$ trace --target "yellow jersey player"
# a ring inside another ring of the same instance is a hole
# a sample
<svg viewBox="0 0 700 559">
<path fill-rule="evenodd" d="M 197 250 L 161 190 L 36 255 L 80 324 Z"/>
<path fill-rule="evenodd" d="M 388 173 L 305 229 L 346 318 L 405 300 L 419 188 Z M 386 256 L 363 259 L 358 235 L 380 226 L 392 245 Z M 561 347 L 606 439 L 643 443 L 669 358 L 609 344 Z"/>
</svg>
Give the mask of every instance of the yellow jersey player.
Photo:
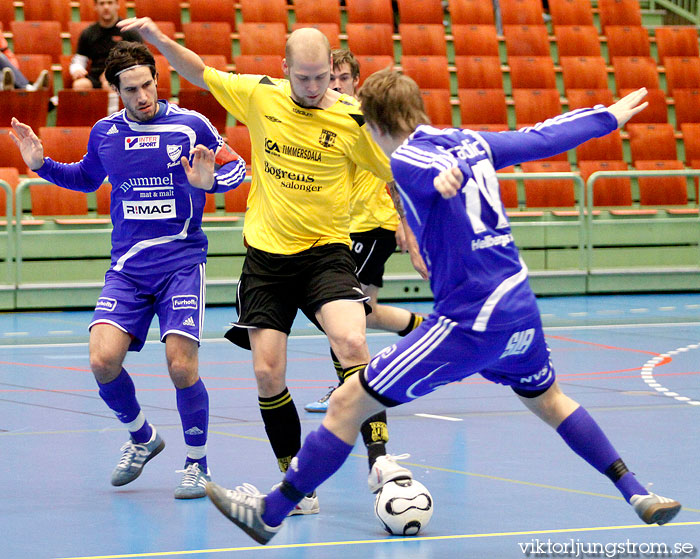
<svg viewBox="0 0 700 559">
<path fill-rule="evenodd" d="M 382 180 L 366 170 L 358 168 L 355 172 L 351 194 L 350 211 L 351 220 L 350 227 L 351 251 L 357 266 L 357 274 L 364 292 L 370 298 L 369 302 L 373 312 L 367 316 L 367 327 L 393 332 L 404 336 L 421 324 L 422 317 L 405 309 L 378 303 L 378 293 L 383 284 L 385 263 L 396 250 L 398 241 L 402 248 L 405 243 L 404 230 L 395 206 Z M 332 65 L 330 87 L 338 92 L 355 97 L 360 78 L 360 65 L 352 52 L 346 49 L 332 50 Z M 305 410 L 311 412 L 325 413 L 329 398 L 336 386 L 332 386 L 330 391 L 319 399 L 306 405 Z M 342 383 L 342 367 L 331 349 L 331 356 L 340 382 Z"/>
<path fill-rule="evenodd" d="M 273 79 L 266 76 L 230 74 L 206 66 L 198 55 L 166 37 L 149 18 L 133 18 L 120 23 L 122 30 L 137 30 L 160 50 L 179 74 L 191 82 L 210 91 L 235 118 L 248 126 L 251 136 L 253 177 L 243 232 L 248 250 L 239 281 L 237 299 L 239 318 L 226 337 L 236 344 L 251 348 L 263 422 L 281 471 L 286 471 L 301 445 L 300 420 L 286 384 L 286 341 L 298 309 L 325 332 L 346 376 L 363 369 L 370 358 L 365 337 L 365 304 L 368 299 L 354 274 L 355 264 L 349 249 L 349 197 L 355 166 L 363 167 L 386 181 L 392 181 L 387 159 L 370 138 L 357 100 L 329 89 L 331 62 L 329 40 L 315 28 L 301 28 L 290 35 L 286 45 L 283 69 L 287 79 Z M 291 514 L 312 514 L 320 511 L 316 494 L 303 497 Z M 383 454 L 374 460 L 369 477 L 382 476 L 382 467 L 391 466 L 391 457 Z M 374 431 L 386 438 L 386 425 L 373 425 Z"/>
</svg>

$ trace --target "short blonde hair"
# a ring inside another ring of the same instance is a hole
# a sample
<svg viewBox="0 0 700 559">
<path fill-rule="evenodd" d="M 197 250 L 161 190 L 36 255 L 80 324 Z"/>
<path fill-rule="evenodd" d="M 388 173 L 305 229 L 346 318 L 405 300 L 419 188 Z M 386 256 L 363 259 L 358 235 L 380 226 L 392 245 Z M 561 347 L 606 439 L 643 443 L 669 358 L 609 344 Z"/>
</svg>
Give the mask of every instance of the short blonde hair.
<svg viewBox="0 0 700 559">
<path fill-rule="evenodd" d="M 369 76 L 361 88 L 358 95 L 365 120 L 378 128 L 382 132 L 395 136 L 412 133 L 418 125 L 431 123 L 426 113 L 419 88 L 413 79 L 387 67 Z"/>
</svg>

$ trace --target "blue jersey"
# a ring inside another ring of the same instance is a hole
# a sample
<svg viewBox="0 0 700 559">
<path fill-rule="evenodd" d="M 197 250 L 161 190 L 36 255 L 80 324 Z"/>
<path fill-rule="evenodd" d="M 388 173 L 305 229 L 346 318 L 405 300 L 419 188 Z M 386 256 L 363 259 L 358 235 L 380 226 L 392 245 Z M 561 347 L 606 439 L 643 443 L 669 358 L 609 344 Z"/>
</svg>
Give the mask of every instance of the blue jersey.
<svg viewBox="0 0 700 559">
<path fill-rule="evenodd" d="M 435 298 L 435 313 L 457 320 L 461 326 L 477 331 L 504 328 L 537 312 L 534 296 L 527 281 L 527 269 L 520 259 L 500 196 L 495 170 L 525 161 L 545 158 L 570 149 L 591 138 L 604 135 L 617 128 L 617 120 L 605 107 L 599 107 L 570 112 L 532 127 L 513 132 L 483 133 L 457 129 L 440 130 L 429 126 L 421 126 L 391 155 L 391 168 L 405 207 L 408 222 L 415 234 L 430 274 L 431 287 Z M 451 199 L 443 199 L 433 186 L 433 180 L 441 171 L 458 166 L 465 177 L 459 194 Z"/>
<path fill-rule="evenodd" d="M 194 145 L 202 144 L 216 153 L 223 146 L 223 140 L 211 123 L 201 114 L 160 100 L 157 115 L 146 123 L 128 120 L 125 109 L 99 121 L 92 128 L 86 154 L 80 162 L 68 164 L 45 158 L 44 165 L 36 172 L 44 179 L 65 188 L 85 192 L 96 191 L 108 176 L 112 185 L 110 214 L 113 225 L 111 259 L 112 270 L 140 275 L 158 274 L 206 261 L 207 239 L 201 227 L 206 191 L 190 186 L 180 161 L 182 156 L 189 158 Z M 245 162 L 240 158 L 224 165 L 215 172 L 215 182 L 211 192 L 222 192 L 238 186 L 245 177 Z"/>
</svg>

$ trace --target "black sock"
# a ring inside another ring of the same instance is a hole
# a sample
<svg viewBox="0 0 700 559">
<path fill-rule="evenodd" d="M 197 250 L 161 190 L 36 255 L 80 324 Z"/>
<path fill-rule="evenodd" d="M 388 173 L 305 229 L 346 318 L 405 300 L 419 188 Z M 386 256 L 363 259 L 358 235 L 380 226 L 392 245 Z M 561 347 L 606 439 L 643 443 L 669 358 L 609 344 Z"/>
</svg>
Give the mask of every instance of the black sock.
<svg viewBox="0 0 700 559">
<path fill-rule="evenodd" d="M 386 411 L 383 411 L 365 420 L 361 427 L 361 434 L 368 453 L 369 468 L 371 469 L 377 457 L 381 456 L 386 454 L 386 444 L 388 441 L 388 432 Z"/>
<path fill-rule="evenodd" d="M 341 385 L 344 380 L 343 368 L 339 360 L 335 354 L 332 348 L 330 348 L 330 353 L 333 365 L 334 368 L 339 381 Z"/>
<path fill-rule="evenodd" d="M 259 397 L 259 405 L 266 432 L 279 466 L 281 472 L 286 472 L 292 459 L 297 453 L 301 447 L 301 426 L 297 411 L 289 391 L 286 387 L 283 392 L 274 397 L 268 398 Z"/>
<path fill-rule="evenodd" d="M 407 327 L 397 333 L 399 336 L 403 337 L 405 336 L 415 329 L 422 323 L 424 319 L 422 315 L 418 315 L 414 313 L 412 313 Z"/>
</svg>

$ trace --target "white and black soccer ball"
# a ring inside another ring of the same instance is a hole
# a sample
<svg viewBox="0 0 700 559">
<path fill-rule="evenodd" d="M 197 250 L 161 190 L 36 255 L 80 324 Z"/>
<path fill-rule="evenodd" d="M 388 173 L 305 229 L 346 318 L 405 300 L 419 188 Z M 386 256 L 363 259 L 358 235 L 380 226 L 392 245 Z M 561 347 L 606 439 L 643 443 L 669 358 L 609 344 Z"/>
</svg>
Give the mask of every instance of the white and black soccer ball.
<svg viewBox="0 0 700 559">
<path fill-rule="evenodd" d="M 378 493 L 375 500 L 375 513 L 386 531 L 393 535 L 414 536 L 429 523 L 433 513 L 433 499 L 427 488 L 417 480 L 403 479 L 386 483 Z"/>
</svg>

